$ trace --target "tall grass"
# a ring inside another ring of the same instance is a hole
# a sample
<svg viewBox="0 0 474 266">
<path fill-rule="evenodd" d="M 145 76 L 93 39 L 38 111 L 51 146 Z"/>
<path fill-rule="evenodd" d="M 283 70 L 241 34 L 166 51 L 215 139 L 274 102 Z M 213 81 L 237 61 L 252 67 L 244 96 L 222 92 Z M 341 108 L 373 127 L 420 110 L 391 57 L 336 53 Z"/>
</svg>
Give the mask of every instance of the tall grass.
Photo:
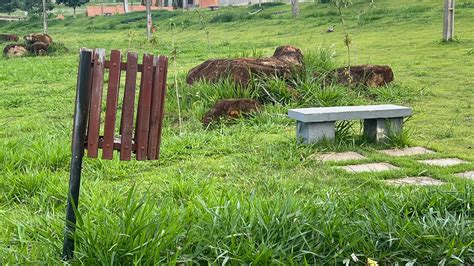
<svg viewBox="0 0 474 266">
<path fill-rule="evenodd" d="M 198 195 L 188 204 L 177 205 L 170 199 L 156 199 L 133 189 L 117 193 L 126 196 L 112 204 L 104 195 L 97 194 L 87 197 L 84 202 L 76 236 L 76 264 L 132 264 L 181 263 L 243 263 L 314 264 L 341 263 L 353 254 L 362 261 L 372 257 L 384 264 L 416 262 L 426 264 L 442 261 L 446 263 L 470 263 L 469 257 L 472 252 L 468 247 L 473 244 L 472 220 L 465 220 L 469 217 L 473 188 L 465 187 L 463 192 L 454 190 L 449 194 L 437 189 L 423 188 L 414 189 L 415 195 L 381 187 L 379 192 L 366 195 L 349 190 L 332 189 L 322 194 L 308 194 L 301 191 L 294 195 L 269 194 L 260 186 L 250 194 L 209 191 L 205 198 Z M 21 241 L 45 238 L 56 246 L 57 251 L 60 247 L 59 235 L 50 235 L 51 229 L 47 225 L 52 217 L 40 219 L 36 231 L 30 226 L 9 232 Z M 9 230 L 17 227 L 8 219 L 5 228 Z M 275 180 L 265 186 L 277 186 L 281 181 Z M 285 195 L 283 200 L 274 200 Z M 12 247 L 20 247 L 18 242 Z M 32 246 L 34 252 L 39 247 Z M 60 223 L 53 223 L 54 228 Z M 47 260 L 54 261 L 54 256 Z M 449 233 L 454 230 L 455 236 Z"/>
</svg>

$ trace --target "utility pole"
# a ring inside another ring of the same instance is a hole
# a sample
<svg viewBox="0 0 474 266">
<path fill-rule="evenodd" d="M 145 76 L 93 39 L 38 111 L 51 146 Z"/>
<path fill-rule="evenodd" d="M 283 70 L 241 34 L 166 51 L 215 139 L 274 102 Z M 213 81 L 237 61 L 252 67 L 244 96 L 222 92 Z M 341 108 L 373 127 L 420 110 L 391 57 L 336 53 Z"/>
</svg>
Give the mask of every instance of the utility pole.
<svg viewBox="0 0 474 266">
<path fill-rule="evenodd" d="M 47 16 L 46 7 L 46 0 L 42 0 L 43 10 L 43 32 L 44 34 L 48 34 Z"/>
<path fill-rule="evenodd" d="M 147 22 L 147 39 L 150 40 L 152 36 L 151 29 L 152 25 L 151 8 L 151 0 L 146 0 L 146 4 Z"/>
<path fill-rule="evenodd" d="M 443 37 L 445 41 L 449 41 L 453 39 L 454 35 L 454 18 L 455 0 L 445 0 L 444 11 L 444 22 L 443 33 Z"/>
</svg>

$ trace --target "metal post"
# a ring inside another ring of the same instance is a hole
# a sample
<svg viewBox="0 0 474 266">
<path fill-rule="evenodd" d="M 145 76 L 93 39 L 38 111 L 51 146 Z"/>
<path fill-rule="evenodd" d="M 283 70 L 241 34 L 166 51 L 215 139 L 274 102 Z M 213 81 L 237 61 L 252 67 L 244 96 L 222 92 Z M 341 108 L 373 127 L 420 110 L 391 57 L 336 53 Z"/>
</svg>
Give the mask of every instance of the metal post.
<svg viewBox="0 0 474 266">
<path fill-rule="evenodd" d="M 455 0 L 445 0 L 444 13 L 444 22 L 443 33 L 443 37 L 445 41 L 449 41 L 453 39 L 454 35 L 454 16 Z"/>
<path fill-rule="evenodd" d="M 70 169 L 69 192 L 67 202 L 65 234 L 62 257 L 64 261 L 73 258 L 74 246 L 74 234 L 76 226 L 76 216 L 74 210 L 78 208 L 78 204 L 79 194 L 82 163 L 84 152 L 84 146 L 86 131 L 89 96 L 89 90 L 91 74 L 92 55 L 91 51 L 85 50 L 81 50 L 78 76 L 77 83 L 74 119 L 72 145 L 72 155 Z"/>
</svg>

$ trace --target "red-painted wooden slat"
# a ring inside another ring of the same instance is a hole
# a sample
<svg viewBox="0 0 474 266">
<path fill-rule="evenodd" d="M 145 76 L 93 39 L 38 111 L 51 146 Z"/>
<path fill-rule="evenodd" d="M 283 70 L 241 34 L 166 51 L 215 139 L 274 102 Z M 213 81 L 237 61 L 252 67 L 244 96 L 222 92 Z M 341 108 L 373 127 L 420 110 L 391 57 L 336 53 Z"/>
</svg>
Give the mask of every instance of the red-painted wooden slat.
<svg viewBox="0 0 474 266">
<path fill-rule="evenodd" d="M 93 73 L 93 69 L 94 71 L 93 64 L 90 68 L 90 72 L 89 87 L 89 95 L 87 109 L 88 110 L 87 113 L 90 114 L 91 99 L 92 91 Z M 94 62 L 94 58 L 95 50 L 93 49 L 85 49 L 91 51 L 92 57 L 92 62 Z M 86 142 L 85 146 L 86 150 L 88 148 L 87 141 L 87 135 L 86 138 Z M 88 116 L 88 122 L 89 120 L 89 114 Z"/>
<path fill-rule="evenodd" d="M 121 131 L 121 143 L 120 160 L 131 160 L 132 145 L 133 125 L 134 104 L 136 84 L 137 70 L 137 61 L 138 57 L 137 53 L 133 53 L 129 52 L 127 55 L 127 65 L 125 87 L 123 104 L 122 108 Z"/>
<path fill-rule="evenodd" d="M 154 65 L 153 67 L 154 60 L 153 55 L 148 54 L 144 54 L 143 59 L 143 69 L 141 81 L 140 91 L 137 112 L 137 117 L 136 136 L 135 140 L 137 149 L 136 152 L 136 160 L 147 160 L 148 140 L 148 136 L 150 116 L 150 108 L 152 92 L 153 81 Z"/>
<path fill-rule="evenodd" d="M 168 62 L 168 58 L 163 56 L 162 55 L 164 62 L 164 70 L 162 78 L 163 80 L 161 88 L 162 94 L 161 92 L 160 101 L 159 124 L 158 129 L 158 143 L 157 154 L 156 159 L 159 159 L 160 155 L 160 151 L 161 139 L 163 125 L 164 113 L 165 101 L 167 85 Z"/>
<path fill-rule="evenodd" d="M 106 108 L 104 128 L 104 135 L 102 149 L 103 149 L 102 156 L 103 159 L 113 159 L 115 129 L 117 108 L 119 91 L 121 71 L 121 52 L 117 50 L 112 50 L 111 52 L 109 68 L 109 75 L 107 95 L 106 102 Z"/>
<path fill-rule="evenodd" d="M 98 154 L 98 147 L 100 124 L 100 118 L 102 97 L 103 85 L 103 80 L 105 57 L 105 49 L 96 49 L 94 53 L 94 60 L 92 74 L 92 81 L 90 99 L 90 107 L 88 129 L 87 151 L 88 157 L 97 158 Z"/>
<path fill-rule="evenodd" d="M 157 62 L 154 76 L 154 80 L 152 96 L 151 112 L 149 137 L 148 158 L 149 160 L 153 160 L 158 159 L 159 155 L 160 144 L 161 138 L 161 132 L 164 109 L 164 101 L 166 93 L 166 82 L 168 62 L 166 57 L 162 56 L 154 57 Z"/>
</svg>

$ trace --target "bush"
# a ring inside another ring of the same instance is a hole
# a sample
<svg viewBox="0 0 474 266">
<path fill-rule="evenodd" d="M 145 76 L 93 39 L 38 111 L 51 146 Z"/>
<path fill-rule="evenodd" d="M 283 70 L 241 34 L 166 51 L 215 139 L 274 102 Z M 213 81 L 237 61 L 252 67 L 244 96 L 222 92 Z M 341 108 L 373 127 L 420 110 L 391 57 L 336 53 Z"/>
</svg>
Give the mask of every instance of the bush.
<svg viewBox="0 0 474 266">
<path fill-rule="evenodd" d="M 272 7 L 285 5 L 285 3 L 281 2 L 268 2 L 266 3 L 261 3 L 261 7 L 267 8 L 268 7 Z"/>
<path fill-rule="evenodd" d="M 144 20 L 144 17 L 140 17 L 142 16 L 138 17 L 134 17 L 126 18 L 121 20 L 120 23 L 125 24 L 131 23 Z"/>
<path fill-rule="evenodd" d="M 70 51 L 69 50 L 62 42 L 53 42 L 48 48 L 48 55 L 59 55 L 64 54 Z"/>
<path fill-rule="evenodd" d="M 179 14 L 176 12 L 172 12 L 164 10 L 160 10 L 156 11 L 153 11 L 152 14 L 152 19 L 168 19 L 176 16 Z"/>
<path fill-rule="evenodd" d="M 227 22 L 240 21 L 258 19 L 273 19 L 273 15 L 270 13 L 263 13 L 263 12 L 256 14 L 251 15 L 246 13 L 240 14 L 227 12 L 225 13 L 221 13 L 211 18 L 209 22 L 212 23 L 223 23 Z"/>
<path fill-rule="evenodd" d="M 458 4 L 457 3 L 456 8 L 461 9 L 467 9 L 474 8 L 474 2 L 466 2 L 462 3 Z"/>
<path fill-rule="evenodd" d="M 226 22 L 230 22 L 239 20 L 239 18 L 237 14 L 231 13 L 221 13 L 211 18 L 210 23 L 217 23 L 221 22 L 225 23 Z"/>
</svg>

